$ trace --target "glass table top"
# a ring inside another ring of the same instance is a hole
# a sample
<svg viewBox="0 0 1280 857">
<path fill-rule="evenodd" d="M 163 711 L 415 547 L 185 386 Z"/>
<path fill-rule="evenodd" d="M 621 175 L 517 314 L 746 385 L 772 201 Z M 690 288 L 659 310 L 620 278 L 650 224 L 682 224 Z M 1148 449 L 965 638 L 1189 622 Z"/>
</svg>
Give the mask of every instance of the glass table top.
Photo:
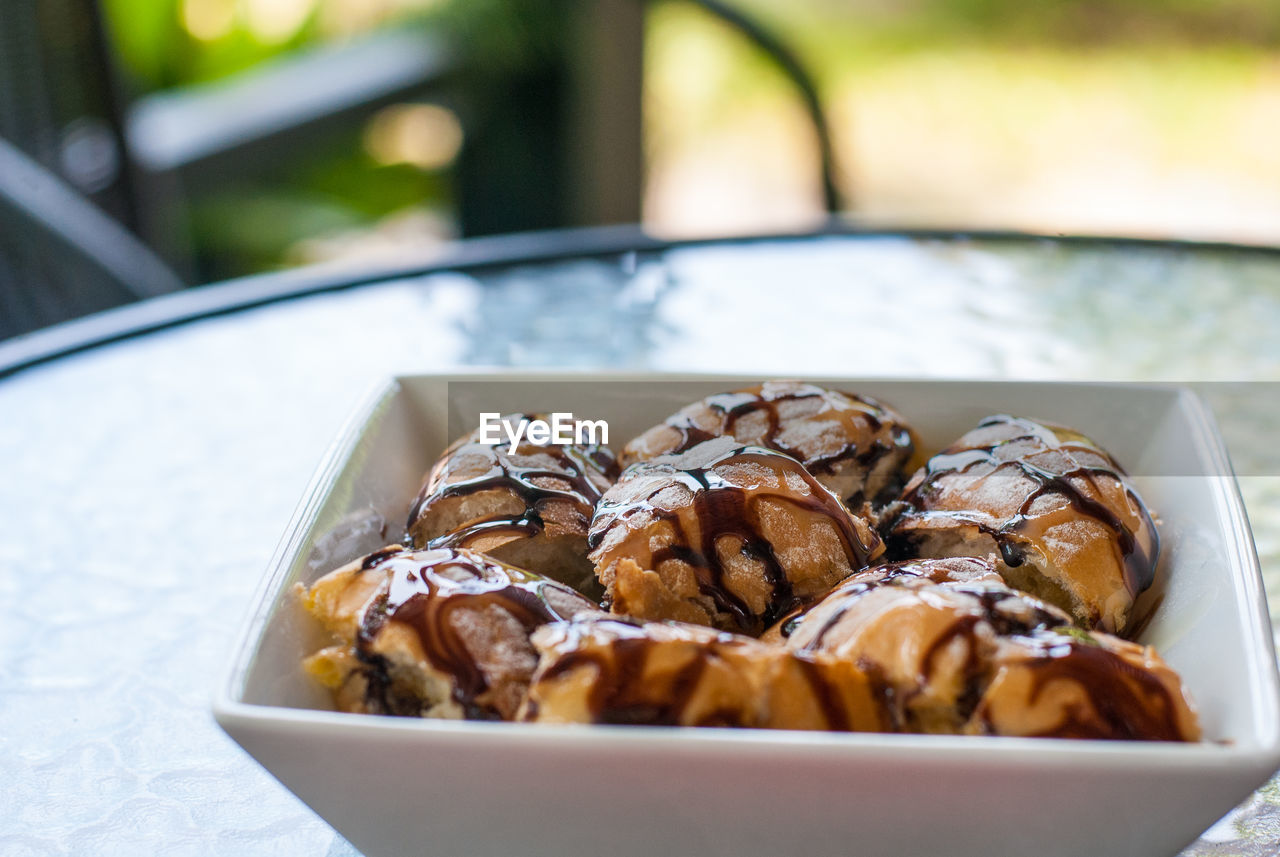
<svg viewBox="0 0 1280 857">
<path fill-rule="evenodd" d="M 958 239 L 891 236 L 824 236 L 706 244 L 421 273 L 208 318 L 58 359 L 0 381 L 0 699 L 0 762 L 8 798 L 0 806 L 0 852 L 7 854 L 139 854 L 163 840 L 166 854 L 355 854 L 351 847 L 236 747 L 213 723 L 208 702 L 264 568 L 325 448 L 363 397 L 390 374 L 478 367 L 740 372 L 769 377 L 832 376 L 1174 381 L 1191 384 L 1215 407 L 1252 520 L 1274 616 L 1280 611 L 1280 462 L 1273 443 L 1280 416 L 1280 254 L 1243 249 L 1027 239 Z M 1273 854 L 1280 850 L 1280 785 L 1273 781 L 1189 848 L 1187 854 Z"/>
</svg>

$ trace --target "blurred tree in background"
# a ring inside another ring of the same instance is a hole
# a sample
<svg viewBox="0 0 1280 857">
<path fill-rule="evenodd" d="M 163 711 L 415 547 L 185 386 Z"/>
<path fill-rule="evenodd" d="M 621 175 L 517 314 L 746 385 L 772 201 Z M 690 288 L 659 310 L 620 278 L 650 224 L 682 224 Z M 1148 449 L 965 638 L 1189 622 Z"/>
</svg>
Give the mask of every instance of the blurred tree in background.
<svg viewBox="0 0 1280 857">
<path fill-rule="evenodd" d="M 1176 205 L 1211 212 L 1221 206 L 1224 235 L 1280 239 L 1280 157 L 1273 152 L 1280 92 L 1280 4 L 1270 0 L 808 0 L 784 4 L 744 0 L 744 6 L 799 47 L 822 80 L 852 196 L 861 214 L 895 220 L 1143 232 Z M 659 231 L 723 231 L 780 226 L 815 215 L 812 156 L 792 94 L 768 63 L 695 8 L 671 0 L 651 5 L 645 111 L 650 180 L 645 219 Z M 362 128 L 318 140 L 281 161 L 272 175 L 223 187 L 194 201 L 192 226 L 203 271 L 220 276 L 450 237 L 458 228 L 453 178 L 471 121 L 465 101 L 387 106 Z M 528 92 L 507 90 L 524 69 L 546 69 L 545 55 L 564 39 L 562 4 L 525 0 L 103 0 L 118 54 L 134 96 L 225 79 L 282 55 L 392 26 L 436 28 L 466 57 L 464 92 L 483 93 L 495 110 L 538 110 Z M 1231 210 L 1238 191 L 1253 222 L 1277 214 L 1276 227 L 1240 232 Z M 1103 197 L 1083 195 L 1080 176 L 1099 175 Z M 1131 196 L 1111 198 L 1127 176 L 1134 176 Z M 1206 173 L 1224 178 L 1206 191 L 1195 183 Z M 1155 189 L 1173 194 L 1142 208 Z M 492 160 L 506 157 L 499 147 L 483 154 Z"/>
</svg>

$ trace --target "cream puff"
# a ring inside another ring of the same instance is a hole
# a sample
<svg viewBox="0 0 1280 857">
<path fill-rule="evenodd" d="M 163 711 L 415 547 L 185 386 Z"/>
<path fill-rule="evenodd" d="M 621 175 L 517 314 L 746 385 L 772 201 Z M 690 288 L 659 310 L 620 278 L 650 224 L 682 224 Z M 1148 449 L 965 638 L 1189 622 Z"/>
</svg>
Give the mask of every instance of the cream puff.
<svg viewBox="0 0 1280 857">
<path fill-rule="evenodd" d="M 469 550 L 442 549 L 415 551 L 392 545 L 327 574 L 310 587 L 299 586 L 298 594 L 305 608 L 333 635 L 336 643 L 308 657 L 303 666 L 310 675 L 333 692 L 336 706 L 345 711 L 444 718 L 511 719 L 522 702 L 538 657 L 528 638 L 537 626 L 600 610 L 597 605 L 568 587 Z"/>
<path fill-rule="evenodd" d="M 714 437 L 731 436 L 742 444 L 769 448 L 792 456 L 822 483 L 859 513 L 892 499 L 909 475 L 916 444 L 914 434 L 903 418 L 889 407 L 870 398 L 797 381 L 769 381 L 755 387 L 714 395 L 689 405 L 631 441 L 620 455 L 623 465 L 679 453 Z"/>
<path fill-rule="evenodd" d="M 1153 583 L 1160 544 L 1154 520 L 1133 483 L 1105 450 L 1077 431 L 1001 414 L 989 417 L 918 470 L 886 517 L 885 534 L 892 556 L 904 557 L 985 556 L 995 560 L 999 573 L 1009 584 L 1069 611 L 1083 627 L 1121 634 L 1129 627 L 1134 600 Z"/>
<path fill-rule="evenodd" d="M 685 624 L 584 616 L 574 621 L 543 626 L 532 637 L 540 656 L 520 718 L 537 723 L 584 723 L 706 726 L 851 731 L 883 731 L 891 726 L 880 690 L 852 663 L 825 655 L 792 652 L 737 635 Z"/>
<path fill-rule="evenodd" d="M 444 547 L 473 549 L 595 595 L 593 566 L 587 559 L 587 531 L 597 502 L 619 473 L 616 459 L 606 446 L 578 444 L 536 444 L 524 439 L 514 445 L 508 436 L 495 443 L 483 443 L 479 430 L 456 440 L 432 467 L 410 511 L 407 530 L 415 547 Z M 504 420 L 526 425 L 538 415 L 513 415 Z"/>
<path fill-rule="evenodd" d="M 755 635 L 793 608 L 819 599 L 836 583 L 864 567 L 883 551 L 873 528 L 852 513 L 792 457 L 772 450 L 742 445 L 731 438 L 719 438 L 699 444 L 679 455 L 665 456 L 630 466 L 599 502 L 590 530 L 591 557 L 613 612 L 648 619 L 672 619 Z"/>
</svg>

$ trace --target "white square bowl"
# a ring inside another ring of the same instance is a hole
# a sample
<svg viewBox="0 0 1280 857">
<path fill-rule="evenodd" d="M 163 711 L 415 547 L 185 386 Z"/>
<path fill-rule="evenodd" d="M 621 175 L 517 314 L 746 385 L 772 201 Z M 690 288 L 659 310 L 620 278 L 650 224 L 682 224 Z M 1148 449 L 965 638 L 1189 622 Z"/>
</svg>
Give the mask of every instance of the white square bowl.
<svg viewBox="0 0 1280 857">
<path fill-rule="evenodd" d="M 300 669 L 300 660 L 324 642 L 291 593 L 291 587 L 403 535 L 405 513 L 425 471 L 453 435 L 474 426 L 481 411 L 563 411 L 608 420 L 614 448 L 695 397 L 756 382 L 759 378 L 664 375 L 476 375 L 397 377 L 380 390 L 331 447 L 277 553 L 213 706 L 218 723 L 278 779 L 369 856 L 425 854 L 653 856 L 667 854 L 732 855 L 1163 855 L 1176 853 L 1280 767 L 1280 694 L 1265 596 L 1249 527 L 1225 451 L 1209 413 L 1194 393 L 1174 386 L 1064 383 L 925 382 L 820 378 L 813 381 L 870 395 L 890 403 L 919 429 L 926 450 L 937 450 L 990 413 L 1008 412 L 1072 426 L 1094 437 L 1127 466 L 1161 522 L 1164 551 L 1151 620 L 1142 634 L 1183 677 L 1200 708 L 1206 741 L 1196 744 L 612 726 L 567 727 L 409 719 L 340 713 Z"/>
</svg>

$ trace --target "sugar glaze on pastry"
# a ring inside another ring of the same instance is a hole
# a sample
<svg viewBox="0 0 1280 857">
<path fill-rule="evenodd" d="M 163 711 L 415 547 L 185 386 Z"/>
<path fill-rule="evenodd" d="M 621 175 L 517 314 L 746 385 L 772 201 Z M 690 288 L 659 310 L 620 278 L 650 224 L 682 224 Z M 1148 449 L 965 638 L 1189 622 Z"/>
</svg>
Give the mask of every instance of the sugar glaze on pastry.
<svg viewBox="0 0 1280 857">
<path fill-rule="evenodd" d="M 679 454 L 707 440 L 723 436 L 733 437 L 742 444 L 763 447 L 787 454 L 799 461 L 814 477 L 857 511 L 867 504 L 878 505 L 891 498 L 905 481 L 915 446 L 914 434 L 903 418 L 887 406 L 870 398 L 798 381 L 771 381 L 752 387 L 713 395 L 691 404 L 627 444 L 620 457 L 624 466 L 666 455 Z"/>
<path fill-rule="evenodd" d="M 762 639 L 781 642 L 798 652 L 827 653 L 854 663 L 886 688 L 886 702 L 898 731 L 1115 739 L 1194 741 L 1200 736 L 1196 711 L 1176 674 L 1151 649 L 1099 632 L 1076 629 L 1067 613 L 1004 584 L 988 560 L 939 559 L 890 564 L 865 571 L 842 582 L 823 601 L 772 628 Z"/>
<path fill-rule="evenodd" d="M 1153 583 L 1159 552 L 1159 536 L 1149 511 L 1125 472 L 1101 447 L 1077 431 L 1006 415 L 991 416 L 933 458 L 914 475 L 891 513 L 886 533 L 893 555 L 927 557 L 970 555 L 993 557 L 1005 581 L 1069 611 L 1085 627 L 1121 634 L 1128 628 L 1134 600 Z"/>
<path fill-rule="evenodd" d="M 388 546 L 296 589 L 301 603 L 333 639 L 302 666 L 348 712 L 555 723 L 643 724 L 1139 740 L 1198 740 L 1197 712 L 1178 675 L 1150 648 L 1114 636 L 1131 628 L 1134 599 L 1152 584 L 1160 547 L 1154 519 L 1126 474 L 1108 453 L 1080 432 L 1019 417 L 991 416 L 905 479 L 917 441 L 893 409 L 864 397 L 786 380 L 696 401 L 626 446 L 623 472 L 605 447 L 482 443 L 477 432 L 455 440 L 431 469 L 409 514 L 409 546 Z"/>
<path fill-rule="evenodd" d="M 520 718 L 539 723 L 596 723 L 769 728 L 848 731 L 884 731 L 891 726 L 879 689 L 851 662 L 823 654 L 797 653 L 738 635 L 676 622 L 643 622 L 615 617 L 581 616 L 575 621 L 547 624 L 532 636 L 541 657 Z"/>
<path fill-rule="evenodd" d="M 337 707 L 347 711 L 477 719 L 512 718 L 520 703 L 537 660 L 528 637 L 540 625 L 599 610 L 596 604 L 563 585 L 466 549 L 409 550 L 391 545 L 332 572 L 298 592 L 305 606 L 339 641 L 312 656 L 303 664 L 311 675 L 335 692 Z"/>
<path fill-rule="evenodd" d="M 727 436 L 700 443 L 684 453 L 631 465 L 599 501 L 590 531 L 591 555 L 613 612 L 648 619 L 673 619 L 756 635 L 783 614 L 822 595 L 838 581 L 864 567 L 883 551 L 877 535 L 865 521 L 856 517 L 794 459 L 776 451 L 744 445 Z"/>
<path fill-rule="evenodd" d="M 478 430 L 453 442 L 431 469 L 410 512 L 407 532 L 416 547 L 448 547 L 473 549 L 579 588 L 589 588 L 594 576 L 587 558 L 586 534 L 596 504 L 619 472 L 613 453 L 601 445 L 556 444 L 540 445 L 525 440 L 513 446 L 509 437 L 495 444 L 482 442 Z M 507 422 L 529 422 L 539 415 L 506 416 Z"/>
</svg>

